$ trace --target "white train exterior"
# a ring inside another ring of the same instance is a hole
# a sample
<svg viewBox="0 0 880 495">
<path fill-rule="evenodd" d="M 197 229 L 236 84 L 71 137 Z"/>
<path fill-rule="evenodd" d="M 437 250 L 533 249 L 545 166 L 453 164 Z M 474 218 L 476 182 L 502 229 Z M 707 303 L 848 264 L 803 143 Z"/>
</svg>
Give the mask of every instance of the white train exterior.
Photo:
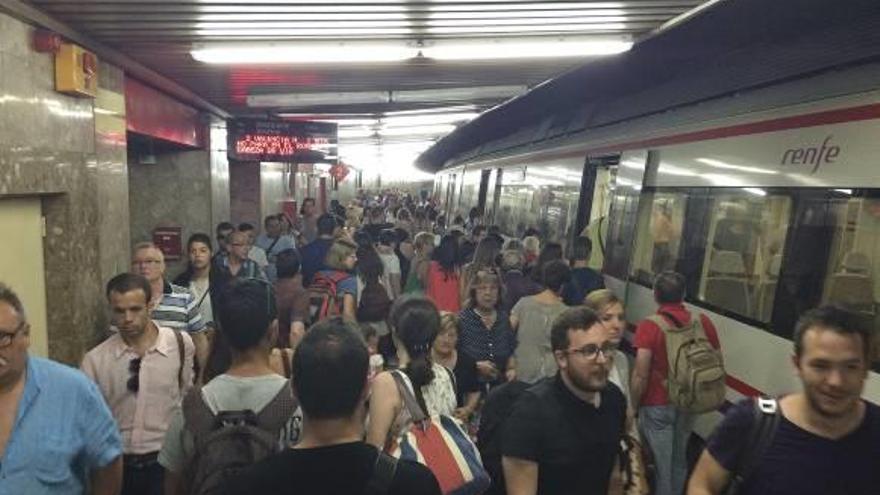
<svg viewBox="0 0 880 495">
<path fill-rule="evenodd" d="M 799 386 L 792 365 L 791 325 L 805 303 L 844 302 L 854 303 L 876 329 L 880 297 L 880 89 L 880 65 L 864 66 L 822 74 L 587 131 L 559 140 L 507 153 L 450 163 L 436 175 L 435 192 L 450 214 L 482 203 L 488 216 L 509 235 L 520 235 L 524 227 L 540 227 L 546 239 L 569 240 L 586 224 L 606 216 L 604 275 L 608 286 L 625 299 L 627 319 L 635 323 L 655 310 L 649 283 L 652 269 L 688 267 L 690 308 L 710 316 L 718 328 L 728 373 L 728 399 L 733 402 L 744 395 L 789 393 Z M 880 404 L 880 379 L 877 366 L 870 373 L 864 395 L 870 401 Z M 704 436 L 721 416 L 709 413 L 698 425 L 697 432 Z M 665 267 L 658 265 L 658 244 L 673 258 Z M 739 233 L 721 235 L 722 227 L 735 231 Z M 667 233 L 658 232 L 658 225 L 665 222 Z"/>
</svg>

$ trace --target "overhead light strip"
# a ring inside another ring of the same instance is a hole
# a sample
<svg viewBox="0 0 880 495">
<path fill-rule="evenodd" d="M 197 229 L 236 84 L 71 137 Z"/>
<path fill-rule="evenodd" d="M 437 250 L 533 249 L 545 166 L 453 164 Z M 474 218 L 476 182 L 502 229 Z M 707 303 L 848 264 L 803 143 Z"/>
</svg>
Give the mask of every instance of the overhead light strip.
<svg viewBox="0 0 880 495">
<path fill-rule="evenodd" d="M 607 37 L 561 36 L 540 38 L 514 38 L 443 40 L 430 40 L 423 43 L 408 41 L 383 41 L 330 43 L 308 42 L 292 42 L 206 43 L 194 45 L 190 55 L 198 61 L 214 64 L 274 64 L 364 62 L 390 62 L 401 61 L 418 57 L 442 60 L 484 60 L 488 59 L 582 57 L 604 55 L 625 52 L 633 43 L 624 37 Z"/>
</svg>

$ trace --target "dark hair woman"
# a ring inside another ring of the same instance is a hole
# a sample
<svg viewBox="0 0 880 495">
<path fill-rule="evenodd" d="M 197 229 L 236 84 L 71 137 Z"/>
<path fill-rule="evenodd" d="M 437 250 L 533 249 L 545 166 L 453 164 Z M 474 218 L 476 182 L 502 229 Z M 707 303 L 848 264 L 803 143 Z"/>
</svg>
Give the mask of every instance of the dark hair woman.
<svg viewBox="0 0 880 495">
<path fill-rule="evenodd" d="M 433 252 L 433 261 L 429 264 L 426 290 L 426 294 L 437 306 L 441 311 L 458 312 L 460 308 L 459 285 L 460 274 L 458 263 L 458 243 L 455 237 L 451 235 L 444 235 L 439 245 Z"/>
<path fill-rule="evenodd" d="M 431 359 L 431 349 L 440 328 L 440 315 L 435 305 L 427 298 L 416 296 L 403 296 L 392 307 L 390 320 L 398 350 L 399 370 L 382 372 L 374 379 L 370 404 L 370 422 L 367 434 L 367 442 L 381 449 L 409 427 L 412 421 L 392 373 L 397 373 L 404 383 L 412 392 L 424 412 L 428 415 L 452 415 L 456 408 L 456 395 L 451 372 Z"/>
</svg>

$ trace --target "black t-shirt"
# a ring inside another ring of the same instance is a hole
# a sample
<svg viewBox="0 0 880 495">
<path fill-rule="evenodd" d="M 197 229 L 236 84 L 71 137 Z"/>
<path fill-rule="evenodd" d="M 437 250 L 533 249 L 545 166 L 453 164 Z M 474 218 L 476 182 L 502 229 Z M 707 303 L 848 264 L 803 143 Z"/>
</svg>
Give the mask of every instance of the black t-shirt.
<svg viewBox="0 0 880 495">
<path fill-rule="evenodd" d="M 457 406 L 463 407 L 467 394 L 480 391 L 480 386 L 477 373 L 476 362 L 470 357 L 463 353 L 458 352 L 455 366 L 453 371 L 456 381 Z"/>
<path fill-rule="evenodd" d="M 799 427 L 782 416 L 773 441 L 756 464 L 751 476 L 744 483 L 738 495 L 875 495 L 880 492 L 880 407 L 866 402 L 866 413 L 862 424 L 855 430 L 841 439 L 833 440 L 818 436 Z M 745 399 L 733 407 L 709 438 L 707 448 L 710 454 L 728 471 L 733 471 L 739 454 L 746 443 L 754 417 L 754 406 L 751 399 Z"/>
<path fill-rule="evenodd" d="M 609 480 L 624 429 L 626 402 L 622 392 L 611 383 L 601 392 L 599 408 L 584 402 L 569 391 L 557 372 L 556 377 L 544 379 L 524 392 L 518 400 L 510 417 L 505 421 L 502 442 L 502 456 L 538 462 L 538 493 L 558 495 L 603 495 L 607 493 Z"/>
<path fill-rule="evenodd" d="M 378 452 L 373 446 L 362 442 L 355 442 L 331 446 L 307 449 L 290 449 L 264 460 L 248 469 L 230 483 L 225 495 L 282 494 L 311 495 L 356 495 L 361 494 L 372 475 Z M 409 461 L 399 461 L 389 495 L 409 495 L 414 494 L 441 495 L 440 487 L 434 475 L 423 465 Z"/>
</svg>

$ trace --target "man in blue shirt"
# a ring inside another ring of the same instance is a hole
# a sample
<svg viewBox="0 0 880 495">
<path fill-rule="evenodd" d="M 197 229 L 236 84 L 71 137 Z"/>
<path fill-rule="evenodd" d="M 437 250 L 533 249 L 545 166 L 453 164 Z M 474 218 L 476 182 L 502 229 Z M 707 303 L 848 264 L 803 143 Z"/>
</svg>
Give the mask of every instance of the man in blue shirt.
<svg viewBox="0 0 880 495">
<path fill-rule="evenodd" d="M 324 263 L 324 259 L 331 245 L 333 244 L 334 234 L 337 224 L 335 219 L 332 215 L 324 214 L 319 217 L 317 221 L 317 231 L 318 237 L 300 250 L 303 282 L 303 287 L 308 287 L 314 276 L 318 271 L 327 269 Z"/>
<path fill-rule="evenodd" d="M 11 289 L 0 283 L 0 495 L 37 494 L 83 494 L 86 486 L 91 486 L 91 495 L 117 495 L 122 485 L 122 446 L 116 423 L 96 386 L 77 370 L 48 360 L 28 355 L 29 327 L 21 301 Z"/>
<path fill-rule="evenodd" d="M 255 245 L 259 247 L 265 251 L 268 262 L 266 269 L 266 273 L 269 280 L 274 282 L 277 278 L 276 273 L 276 260 L 278 253 L 288 249 L 296 249 L 296 244 L 294 238 L 288 235 L 282 235 L 282 226 L 280 218 L 276 215 L 268 215 L 264 221 L 264 232 L 256 238 Z"/>
</svg>

